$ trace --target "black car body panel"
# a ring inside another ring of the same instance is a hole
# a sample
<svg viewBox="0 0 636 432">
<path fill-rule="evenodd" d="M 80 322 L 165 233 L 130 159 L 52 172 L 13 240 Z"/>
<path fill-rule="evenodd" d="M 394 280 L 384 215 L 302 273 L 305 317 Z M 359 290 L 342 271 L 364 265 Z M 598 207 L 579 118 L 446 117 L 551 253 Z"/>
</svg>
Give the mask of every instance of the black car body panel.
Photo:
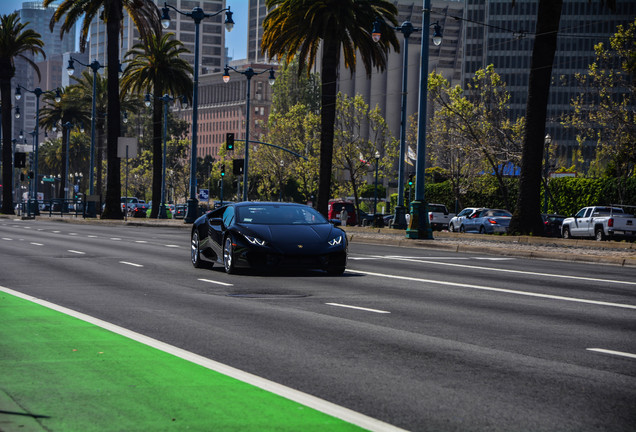
<svg viewBox="0 0 636 432">
<path fill-rule="evenodd" d="M 332 273 L 341 274 L 347 263 L 347 240 L 345 232 L 332 224 L 310 207 L 300 204 L 280 203 L 241 202 L 229 204 L 209 212 L 196 220 L 193 225 L 192 237 L 196 231 L 198 239 L 198 250 L 202 256 L 214 262 L 224 264 L 224 251 L 227 255 L 226 239 L 230 238 L 233 268 L 252 268 L 262 270 L 274 267 L 296 269 L 322 269 Z"/>
</svg>

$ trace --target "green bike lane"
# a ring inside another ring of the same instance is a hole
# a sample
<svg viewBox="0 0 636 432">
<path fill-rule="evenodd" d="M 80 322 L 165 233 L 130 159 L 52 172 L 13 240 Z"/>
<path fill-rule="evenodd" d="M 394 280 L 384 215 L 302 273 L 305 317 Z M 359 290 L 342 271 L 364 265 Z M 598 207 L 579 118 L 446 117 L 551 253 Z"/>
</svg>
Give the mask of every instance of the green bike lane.
<svg viewBox="0 0 636 432">
<path fill-rule="evenodd" d="M 25 295 L 0 286 L 0 431 L 184 431 L 356 431 L 360 430 L 397 431 L 401 429 L 336 405 L 141 335 L 68 309 Z"/>
</svg>

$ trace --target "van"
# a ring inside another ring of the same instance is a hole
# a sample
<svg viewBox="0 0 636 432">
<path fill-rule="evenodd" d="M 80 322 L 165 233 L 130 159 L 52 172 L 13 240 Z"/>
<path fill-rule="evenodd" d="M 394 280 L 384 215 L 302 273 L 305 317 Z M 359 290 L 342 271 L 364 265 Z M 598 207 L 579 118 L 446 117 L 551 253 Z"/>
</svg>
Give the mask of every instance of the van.
<svg viewBox="0 0 636 432">
<path fill-rule="evenodd" d="M 340 219 L 340 213 L 344 207 L 348 215 L 346 223 L 348 225 L 357 225 L 357 218 L 354 205 L 351 201 L 338 200 L 331 200 L 328 204 L 328 220 L 336 219 Z"/>
</svg>

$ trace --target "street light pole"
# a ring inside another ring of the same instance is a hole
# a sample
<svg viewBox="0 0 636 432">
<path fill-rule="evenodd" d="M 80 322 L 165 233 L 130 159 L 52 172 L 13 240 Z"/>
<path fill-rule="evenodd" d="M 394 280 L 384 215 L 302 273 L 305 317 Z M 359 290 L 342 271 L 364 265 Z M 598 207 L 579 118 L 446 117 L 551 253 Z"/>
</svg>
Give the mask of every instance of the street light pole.
<svg viewBox="0 0 636 432">
<path fill-rule="evenodd" d="M 378 189 L 378 172 L 380 155 L 378 151 L 376 151 L 375 154 L 375 180 L 374 201 L 374 221 L 378 221 L 377 215 L 377 211 Z"/>
<path fill-rule="evenodd" d="M 190 183 L 188 204 L 186 216 L 184 219 L 185 223 L 193 223 L 196 219 L 198 215 L 198 200 L 196 194 L 196 174 L 198 126 L 198 80 L 200 32 L 200 24 L 203 19 L 216 16 L 223 12 L 226 13 L 225 25 L 228 32 L 232 30 L 234 23 L 232 19 L 232 13 L 229 8 L 223 9 L 211 14 L 206 13 L 199 7 L 193 8 L 192 12 L 187 13 L 180 10 L 173 6 L 164 3 L 162 10 L 161 24 L 165 30 L 170 26 L 169 8 L 182 15 L 187 16 L 193 19 L 195 24 L 195 49 L 194 66 L 193 89 L 192 134 L 191 157 Z"/>
<path fill-rule="evenodd" d="M 548 186 L 549 162 L 549 147 L 552 141 L 552 136 L 548 133 L 544 138 L 545 150 L 544 148 L 545 153 L 544 168 L 544 200 L 543 213 L 546 214 L 548 213 L 548 189 L 547 184 Z"/>
<path fill-rule="evenodd" d="M 97 60 L 93 60 L 90 64 L 85 64 L 71 57 L 68 62 L 67 72 L 71 77 L 74 72 L 74 61 L 78 62 L 82 66 L 91 68 L 93 72 L 92 95 L 91 122 L 91 136 L 90 159 L 89 184 L 89 195 L 94 195 L 94 169 L 95 147 L 95 133 L 96 111 L 96 83 L 98 70 L 103 67 Z M 91 218 L 96 217 L 96 213 L 95 202 L 91 200 L 87 202 L 87 209 L 86 216 Z"/>
<path fill-rule="evenodd" d="M 406 237 L 413 239 L 433 239 L 432 231 L 429 222 L 425 192 L 426 144 L 426 133 L 428 85 L 429 49 L 429 42 L 427 37 L 422 37 L 421 48 L 421 58 L 418 119 L 418 133 L 417 150 L 415 199 L 411 204 L 411 225 L 406 232 Z M 431 0 L 423 0 L 422 21 L 422 25 L 423 29 L 429 29 L 432 25 L 434 28 L 434 33 L 432 38 L 433 44 L 437 46 L 441 44 L 442 40 L 441 29 L 438 23 L 430 24 Z"/>
<path fill-rule="evenodd" d="M 39 143 L 39 116 L 40 98 L 42 94 L 47 93 L 38 87 L 32 90 L 27 89 L 21 85 L 17 85 L 15 92 L 15 100 L 21 100 L 21 89 L 33 94 L 36 96 L 36 122 L 34 140 L 34 176 L 35 180 L 32 185 L 31 196 L 32 200 L 35 199 L 35 206 L 33 210 L 33 215 L 39 214 L 39 207 L 37 203 L 37 189 L 38 167 Z M 61 100 L 60 90 L 57 88 L 55 99 L 57 103 Z M 31 200 L 28 204 L 28 213 L 31 214 Z"/>
<path fill-rule="evenodd" d="M 251 80 L 253 76 L 268 72 L 270 73 L 268 81 L 270 85 L 273 85 L 275 79 L 273 67 L 259 72 L 254 71 L 252 67 L 249 67 L 243 71 L 240 71 L 233 67 L 226 65 L 223 77 L 223 82 L 228 83 L 230 79 L 229 71 L 230 69 L 247 77 L 246 109 L 245 147 L 244 158 L 243 176 L 244 178 L 243 185 L 243 194 L 242 201 L 248 201 L 248 186 L 249 150 L 250 110 Z"/>
</svg>

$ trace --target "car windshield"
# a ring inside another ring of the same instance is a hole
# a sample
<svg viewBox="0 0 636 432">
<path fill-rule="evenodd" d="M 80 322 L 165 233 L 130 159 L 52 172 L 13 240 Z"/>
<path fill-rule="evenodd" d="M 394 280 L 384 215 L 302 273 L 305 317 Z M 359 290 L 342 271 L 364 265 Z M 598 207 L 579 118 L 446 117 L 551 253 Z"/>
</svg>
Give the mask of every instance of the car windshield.
<svg viewBox="0 0 636 432">
<path fill-rule="evenodd" d="M 273 205 L 264 205 L 242 206 L 236 208 L 238 223 L 253 224 L 276 225 L 302 225 L 327 224 L 328 222 L 323 216 L 311 207 L 298 205 L 296 206 L 271 204 Z"/>
</svg>

